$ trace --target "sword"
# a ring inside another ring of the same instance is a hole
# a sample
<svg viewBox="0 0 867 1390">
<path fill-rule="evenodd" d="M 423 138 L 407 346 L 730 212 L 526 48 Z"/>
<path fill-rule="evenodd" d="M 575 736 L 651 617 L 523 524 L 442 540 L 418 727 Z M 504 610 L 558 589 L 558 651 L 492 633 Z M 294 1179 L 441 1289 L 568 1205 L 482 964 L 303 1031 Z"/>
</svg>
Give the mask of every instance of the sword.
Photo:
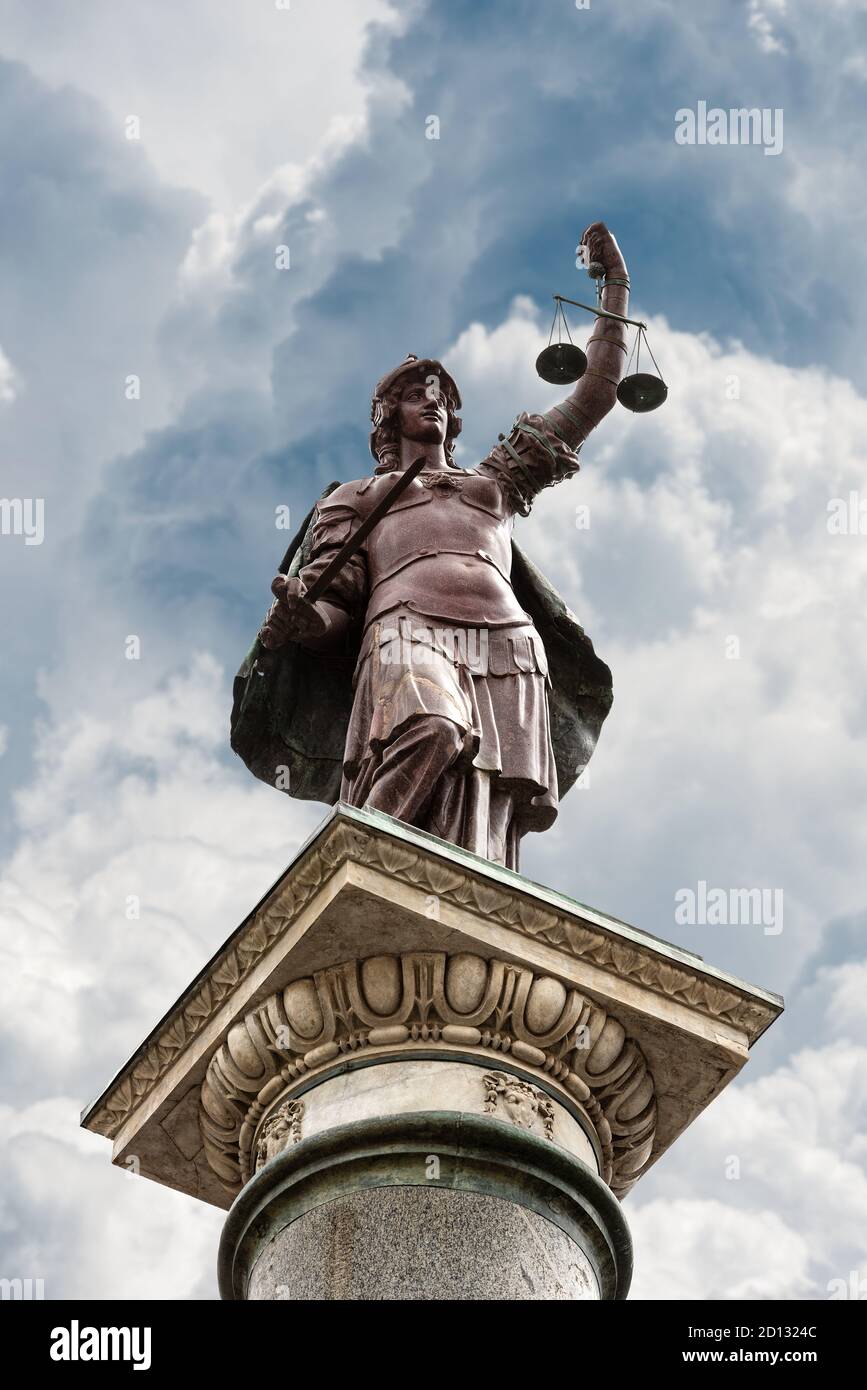
<svg viewBox="0 0 867 1390">
<path fill-rule="evenodd" d="M 371 531 L 398 499 L 423 468 L 427 460 L 425 455 L 416 459 L 399 475 L 398 479 L 341 547 L 327 567 L 304 595 L 308 602 L 315 603 L 327 590 L 334 578 L 359 549 Z"/>
<path fill-rule="evenodd" d="M 413 461 L 399 476 L 393 485 L 341 547 L 326 568 L 303 597 L 312 604 L 325 593 L 334 578 L 359 549 L 368 535 L 422 470 L 427 460 L 423 454 Z M 253 664 L 253 670 L 262 675 L 271 668 L 275 650 L 264 647 L 259 641 L 259 650 Z M 297 546 L 290 547 L 293 554 Z"/>
</svg>

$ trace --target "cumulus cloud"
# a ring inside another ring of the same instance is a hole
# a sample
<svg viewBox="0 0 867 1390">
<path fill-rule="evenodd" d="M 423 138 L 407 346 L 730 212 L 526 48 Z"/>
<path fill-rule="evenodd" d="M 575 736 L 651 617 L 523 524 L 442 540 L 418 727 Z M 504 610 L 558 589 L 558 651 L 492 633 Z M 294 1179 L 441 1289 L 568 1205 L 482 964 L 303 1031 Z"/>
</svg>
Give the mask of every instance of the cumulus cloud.
<svg viewBox="0 0 867 1390">
<path fill-rule="evenodd" d="M 43 1279 L 46 1297 L 215 1298 L 215 1257 L 222 1214 L 110 1167 L 108 1145 L 78 1129 L 80 1113 L 281 870 L 319 815 L 315 811 L 239 775 L 220 755 L 225 739 L 228 684 L 213 659 L 202 653 L 150 694 L 131 702 L 123 725 L 81 711 L 42 730 L 33 779 L 17 801 L 18 847 L 5 866 L 0 898 L 2 1048 L 6 1103 L 0 1109 L 4 1276 Z"/>
<path fill-rule="evenodd" d="M 77 1102 L 64 1095 L 16 1110 L 0 1109 L 3 1138 L 0 1155 L 4 1177 L 0 1213 L 4 1236 L 2 1260 L 3 1277 L 40 1280 L 45 1299 L 191 1299 L 216 1297 L 216 1251 L 223 1214 L 117 1168 L 106 1173 L 104 1142 L 77 1130 Z"/>
<path fill-rule="evenodd" d="M 229 0 L 191 0 L 179 24 L 160 5 L 125 11 L 107 0 L 95 0 L 76 16 L 61 0 L 47 0 L 38 22 L 25 0 L 1 0 L 4 53 L 26 63 L 44 82 L 57 87 L 71 80 L 105 107 L 107 120 L 120 132 L 130 114 L 139 117 L 142 141 L 161 176 L 169 183 L 200 189 L 224 209 L 242 201 L 288 154 L 300 161 L 313 152 L 341 110 L 350 116 L 363 108 L 364 91 L 357 68 L 358 52 L 370 22 L 397 23 L 386 0 L 331 0 L 327 8 L 300 3 L 239 8 Z"/>
<path fill-rule="evenodd" d="M 203 654 L 152 693 L 131 702 L 122 725 L 79 712 L 46 728 L 38 746 L 34 781 L 17 797 L 19 845 L 7 864 L 1 893 L 3 960 L 2 1027 L 8 1095 L 25 1100 L 37 1088 L 76 1085 L 84 1103 L 132 1051 L 284 866 L 315 812 L 238 774 L 222 757 L 230 696 L 226 681 L 212 659 Z"/>
<path fill-rule="evenodd" d="M 11 403 L 15 398 L 20 388 L 19 376 L 0 345 L 0 405 Z"/>
<path fill-rule="evenodd" d="M 856 598 L 867 576 L 865 537 L 829 531 L 829 503 L 860 487 L 867 401 L 844 379 L 759 358 L 740 345 L 681 333 L 651 318 L 651 340 L 671 390 L 665 407 L 650 417 L 631 416 L 618 406 L 586 446 L 578 478 L 543 496 L 517 536 L 559 587 L 615 671 L 615 704 L 590 769 L 588 790 L 570 793 L 554 833 L 529 841 L 528 870 L 545 881 L 566 874 L 570 891 L 770 987 L 784 989 L 812 949 L 817 921 L 826 919 L 829 902 L 852 912 L 863 905 L 859 826 L 847 809 L 867 783 L 867 759 L 861 734 L 865 680 L 864 622 Z M 489 331 L 474 323 L 446 354 L 465 394 L 464 458 L 480 457 L 510 418 L 509 407 L 549 405 L 558 394 L 535 381 L 532 363 L 548 327 L 527 300 L 518 300 L 506 320 Z M 758 926 L 683 928 L 674 921 L 674 893 L 702 879 L 711 884 L 784 889 L 785 930 L 775 937 Z M 579 526 L 578 508 L 589 508 L 589 527 Z M 805 395 L 819 374 L 822 387 Z"/>
<path fill-rule="evenodd" d="M 729 1088 L 682 1137 L 666 1160 L 637 1189 L 626 1210 L 637 1248 L 636 1297 L 685 1298 L 698 1286 L 706 1298 L 826 1299 L 855 1273 L 859 1281 L 867 1271 L 867 1089 L 864 1084 L 866 1049 L 847 1042 L 801 1050 L 785 1065 L 754 1082 L 742 1081 Z M 853 985 L 863 973 L 863 960 L 853 974 Z"/>
<path fill-rule="evenodd" d="M 757 1209 L 733 1213 L 727 1202 L 682 1198 L 648 1203 L 628 1215 L 637 1249 L 635 1274 L 630 1297 L 638 1300 L 692 1300 L 701 1286 L 703 1298 L 712 1300 L 801 1299 L 807 1296 L 810 1286 L 807 1274 L 809 1255 L 807 1242 L 772 1211 Z"/>
<path fill-rule="evenodd" d="M 201 198 L 162 187 L 141 152 L 106 125 L 99 107 L 72 89 L 50 90 L 23 67 L 0 58 L 0 162 L 6 172 L 0 228 L 0 319 L 3 343 L 16 373 L 12 386 L 0 367 L 6 398 L 0 407 L 0 449 L 5 497 L 44 498 L 44 543 L 25 549 L 4 538 L 0 548 L 0 585 L 16 599 L 2 607 L 0 636 L 6 656 L 0 690 L 11 739 L 4 766 L 11 785 L 27 774 L 36 669 L 55 660 L 62 631 L 56 623 L 58 591 L 69 591 L 81 522 L 113 456 L 136 445 L 162 416 L 174 388 L 162 372 L 153 340 L 192 229 L 201 214 Z M 140 400 L 126 399 L 125 380 L 133 373 L 142 385 Z"/>
</svg>

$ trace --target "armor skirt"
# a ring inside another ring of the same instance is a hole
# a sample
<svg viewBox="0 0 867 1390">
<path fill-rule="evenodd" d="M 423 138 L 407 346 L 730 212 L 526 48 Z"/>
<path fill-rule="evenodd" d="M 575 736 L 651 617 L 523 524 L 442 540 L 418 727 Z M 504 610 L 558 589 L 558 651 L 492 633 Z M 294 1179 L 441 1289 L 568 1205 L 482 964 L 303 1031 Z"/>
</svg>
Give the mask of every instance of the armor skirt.
<svg viewBox="0 0 867 1390">
<path fill-rule="evenodd" d="M 440 794 L 455 802 L 455 774 L 477 785 L 481 780 L 490 784 L 486 794 L 502 807 L 508 800 L 508 836 L 513 848 L 493 857 L 517 867 L 517 838 L 528 831 L 544 831 L 556 820 L 558 800 L 557 776 L 549 725 L 547 660 L 541 638 L 532 625 L 491 628 L 460 628 L 401 608 L 378 619 L 366 632 L 356 669 L 354 703 L 347 737 L 341 800 L 363 806 L 376 771 L 387 760 L 389 747 L 418 720 L 434 715 L 449 721 L 458 729 L 463 747 L 446 786 L 432 789 L 433 803 Z M 444 823 L 434 804 L 425 817 L 425 827 L 434 829 Z M 467 843 L 466 834 L 458 842 L 487 854 L 484 842 Z M 478 797 L 468 789 L 465 819 L 471 819 L 468 807 Z"/>
</svg>

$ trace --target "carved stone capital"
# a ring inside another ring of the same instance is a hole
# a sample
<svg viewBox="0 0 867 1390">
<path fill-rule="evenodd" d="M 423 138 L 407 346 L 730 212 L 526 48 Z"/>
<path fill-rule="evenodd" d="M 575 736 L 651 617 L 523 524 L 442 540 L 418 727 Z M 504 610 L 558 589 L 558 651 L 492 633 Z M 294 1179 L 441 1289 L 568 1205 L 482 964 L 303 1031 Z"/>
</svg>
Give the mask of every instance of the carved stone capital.
<svg viewBox="0 0 867 1390">
<path fill-rule="evenodd" d="M 416 1054 L 497 1053 L 561 1090 L 565 1098 L 579 1102 L 595 1130 L 602 1159 L 602 1177 L 621 1196 L 638 1178 L 652 1151 L 656 1120 L 653 1081 L 640 1048 L 608 1014 L 576 989 L 568 989 L 559 981 L 498 958 L 486 959 L 472 953 L 408 952 L 347 961 L 290 983 L 236 1023 L 210 1063 L 201 1091 L 200 1121 L 205 1151 L 212 1169 L 234 1193 L 249 1179 L 263 1141 L 259 1123 L 272 1101 L 299 1080 L 327 1074 L 337 1059 L 363 1053 L 373 1058 Z M 542 1132 L 550 1136 L 553 1117 L 547 1097 L 527 1082 L 498 1072 L 487 1072 L 488 1097 L 513 1117 L 522 1108 L 543 1115 Z"/>
</svg>

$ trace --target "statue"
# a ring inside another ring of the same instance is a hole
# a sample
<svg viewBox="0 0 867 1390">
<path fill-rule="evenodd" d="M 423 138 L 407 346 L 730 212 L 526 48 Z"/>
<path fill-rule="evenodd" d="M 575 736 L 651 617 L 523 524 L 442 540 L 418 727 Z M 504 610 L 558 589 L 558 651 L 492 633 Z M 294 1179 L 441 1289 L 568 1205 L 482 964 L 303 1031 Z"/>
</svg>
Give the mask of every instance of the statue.
<svg viewBox="0 0 867 1390">
<path fill-rule="evenodd" d="M 587 346 L 587 369 L 567 399 L 542 415 L 523 413 L 477 467 L 464 470 L 452 460 L 461 403 L 458 387 L 440 362 L 411 356 L 376 384 L 369 446 L 377 464 L 372 476 L 328 488 L 301 529 L 271 587 L 275 600 L 235 682 L 231 744 L 257 776 L 295 796 L 376 809 L 516 870 L 522 835 L 552 826 L 559 801 L 588 763 L 612 700 L 611 673 L 559 596 L 510 539 L 515 517 L 527 515 L 537 494 L 578 471 L 578 449 L 614 403 L 626 353 L 625 327 L 615 319 L 597 318 Z M 599 221 L 581 237 L 591 261 L 604 268 L 602 308 L 626 316 L 630 281 L 614 235 Z M 381 517 L 370 515 L 409 472 Z M 376 522 L 357 545 L 351 538 L 370 519 Z M 324 578 L 326 591 L 312 602 L 307 594 Z"/>
</svg>

